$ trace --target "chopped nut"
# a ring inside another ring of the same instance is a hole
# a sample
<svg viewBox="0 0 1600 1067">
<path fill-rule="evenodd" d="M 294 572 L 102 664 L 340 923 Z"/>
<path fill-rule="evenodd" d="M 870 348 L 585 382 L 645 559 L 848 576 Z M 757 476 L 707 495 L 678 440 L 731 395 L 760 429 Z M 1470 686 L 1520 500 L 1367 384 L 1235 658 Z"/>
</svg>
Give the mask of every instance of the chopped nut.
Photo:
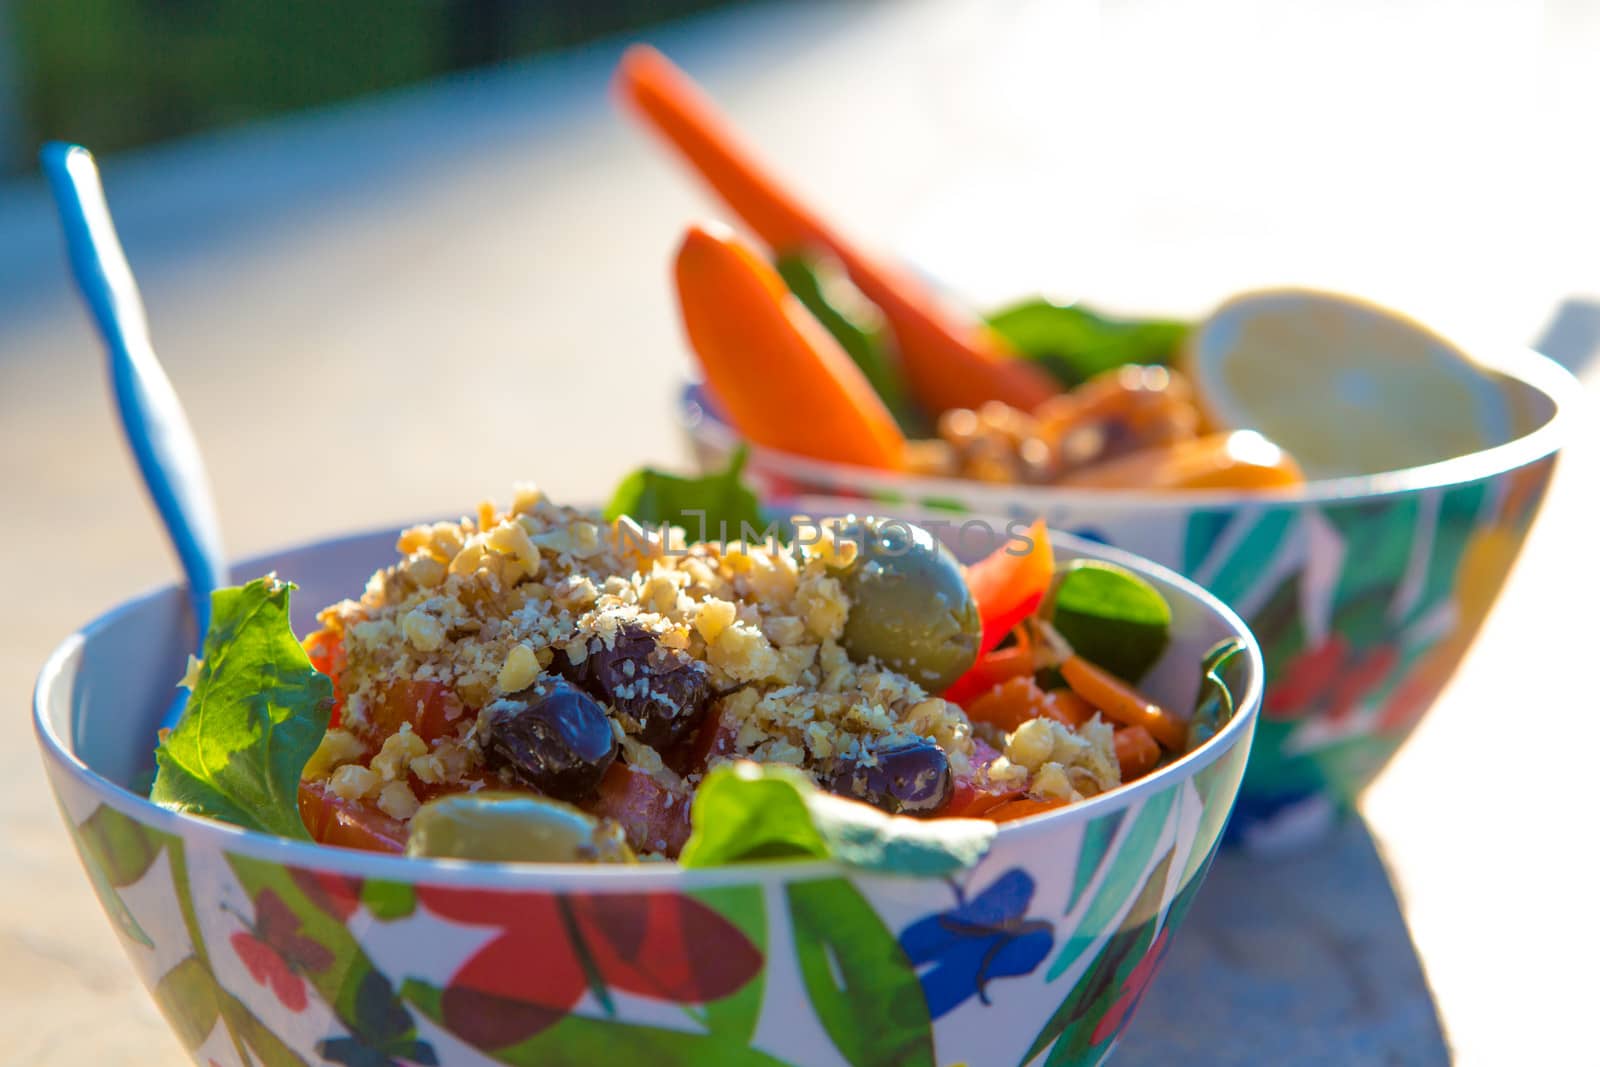
<svg viewBox="0 0 1600 1067">
<path fill-rule="evenodd" d="M 694 627 L 707 642 L 714 642 L 723 631 L 734 622 L 737 614 L 737 607 L 729 601 L 716 599 L 707 599 L 701 606 L 695 617 Z"/>
<path fill-rule="evenodd" d="M 524 643 L 512 646 L 498 674 L 497 685 L 502 693 L 513 693 L 525 689 L 532 684 L 540 672 L 540 665 L 532 647 Z"/>
<path fill-rule="evenodd" d="M 376 803 L 377 807 L 386 814 L 396 819 L 403 820 L 410 819 L 421 805 L 405 781 L 393 781 L 383 787 L 378 796 Z"/>
<path fill-rule="evenodd" d="M 380 778 L 373 771 L 355 764 L 347 764 L 336 769 L 329 779 L 330 786 L 334 793 L 344 799 L 352 801 L 360 799 L 377 787 Z"/>
<path fill-rule="evenodd" d="M 181 688 L 186 688 L 192 691 L 197 687 L 204 664 L 203 660 L 190 654 L 187 659 L 185 674 L 178 684 Z"/>
<path fill-rule="evenodd" d="M 441 621 L 420 610 L 412 610 L 402 618 L 402 629 L 408 642 L 419 651 L 430 652 L 438 650 L 444 642 L 445 631 Z"/>
<path fill-rule="evenodd" d="M 365 747 L 355 735 L 343 729 L 334 728 L 328 730 L 302 771 L 302 778 L 309 780 L 326 778 L 334 769 L 357 759 L 364 753 Z"/>
<path fill-rule="evenodd" d="M 404 723 L 398 732 L 389 736 L 384 742 L 378 754 L 370 762 L 370 768 L 385 781 L 391 781 L 401 777 L 411 761 L 427 753 L 427 745 L 412 729 L 410 723 Z"/>
</svg>

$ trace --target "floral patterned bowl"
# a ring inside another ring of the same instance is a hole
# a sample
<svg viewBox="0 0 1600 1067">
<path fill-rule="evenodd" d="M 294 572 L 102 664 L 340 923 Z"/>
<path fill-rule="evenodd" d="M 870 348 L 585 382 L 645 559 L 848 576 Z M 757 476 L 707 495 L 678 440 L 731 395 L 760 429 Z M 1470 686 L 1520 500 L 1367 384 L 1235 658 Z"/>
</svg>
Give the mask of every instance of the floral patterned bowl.
<svg viewBox="0 0 1600 1067">
<path fill-rule="evenodd" d="M 745 471 L 767 495 L 849 497 L 917 511 L 941 511 L 958 524 L 966 513 L 1045 519 L 1049 526 L 1133 552 L 1197 581 L 1245 617 L 1262 646 L 1269 684 L 1259 731 L 1230 834 L 1267 847 L 1319 837 L 1356 798 L 1403 742 L 1451 676 L 1502 586 L 1548 485 L 1558 449 L 1568 437 L 1582 388 L 1560 365 L 1532 351 L 1514 351 L 1490 362 L 1510 394 L 1515 437 L 1498 447 L 1403 471 L 1310 483 L 1297 493 L 1268 496 L 1221 492 L 1154 493 L 1006 486 L 959 480 L 908 477 L 753 448 Z M 707 469 L 722 467 L 739 441 L 698 386 L 682 394 L 681 417 L 698 462 Z"/>
<path fill-rule="evenodd" d="M 763 1065 L 1093 1064 L 1102 1061 L 1129 1019 L 1204 877 L 1239 787 L 1260 702 L 1260 652 L 1237 617 L 1194 585 L 1115 550 L 1063 538 L 1059 551 L 1115 560 L 1146 575 L 1173 604 L 1174 641 L 1147 686 L 1155 696 L 1185 707 L 1195 698 L 1201 655 L 1220 639 L 1244 637 L 1238 713 L 1209 745 L 1136 783 L 1063 810 L 1002 827 L 988 856 L 959 878 L 873 876 L 821 861 L 688 870 L 669 864 L 619 868 L 470 864 L 375 855 L 279 839 L 158 809 L 131 788 L 148 762 L 155 728 L 192 642 L 183 593 L 170 587 L 118 607 L 68 639 L 45 664 L 35 696 L 35 722 L 52 785 L 89 877 L 139 973 L 197 1064 L 534 1065 L 613 1063 Z M 297 626 L 392 558 L 392 531 L 325 542 L 240 564 L 237 575 L 276 571 L 299 582 Z"/>
</svg>

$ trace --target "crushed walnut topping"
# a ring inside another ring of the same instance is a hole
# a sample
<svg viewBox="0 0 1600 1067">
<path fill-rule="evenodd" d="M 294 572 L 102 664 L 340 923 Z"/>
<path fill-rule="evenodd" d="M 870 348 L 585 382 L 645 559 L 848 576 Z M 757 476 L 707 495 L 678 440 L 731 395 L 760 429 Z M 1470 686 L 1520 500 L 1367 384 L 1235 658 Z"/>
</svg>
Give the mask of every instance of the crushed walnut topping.
<svg viewBox="0 0 1600 1067">
<path fill-rule="evenodd" d="M 821 778 L 838 760 L 869 766 L 885 745 L 918 739 L 938 744 L 956 777 L 975 775 L 973 729 L 962 710 L 875 661 L 855 662 L 840 644 L 852 606 L 836 572 L 852 560 L 855 546 L 826 527 L 812 544 L 685 544 L 681 530 L 647 530 L 627 518 L 612 522 L 553 503 L 532 486 L 518 486 L 509 511 L 484 503 L 471 517 L 411 527 L 399 535 L 397 562 L 373 575 L 360 597 L 329 606 L 318 617 L 327 633 L 342 645 L 342 718 L 306 769 L 343 799 L 365 799 L 396 819 L 408 819 L 420 800 L 456 789 L 479 789 L 505 771 L 487 769 L 484 747 L 495 722 L 538 699 L 552 677 L 566 677 L 601 693 L 623 763 L 658 780 L 669 797 L 682 797 L 700 773 L 676 771 L 667 746 L 689 743 L 663 716 L 689 692 L 726 737 L 711 759 L 744 758 L 795 765 Z M 1110 728 L 1097 720 L 1078 732 L 1056 724 L 1028 723 L 1005 741 L 1004 755 L 988 773 L 995 781 L 1028 782 L 1051 796 L 1089 796 L 1117 783 Z M 640 641 L 653 652 L 635 658 Z"/>
</svg>

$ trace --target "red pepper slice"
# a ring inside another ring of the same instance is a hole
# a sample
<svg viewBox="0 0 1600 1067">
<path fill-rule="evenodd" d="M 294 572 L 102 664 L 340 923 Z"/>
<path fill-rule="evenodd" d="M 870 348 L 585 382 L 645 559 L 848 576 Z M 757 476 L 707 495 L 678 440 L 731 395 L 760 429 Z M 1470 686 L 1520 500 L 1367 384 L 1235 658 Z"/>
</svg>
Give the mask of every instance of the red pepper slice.
<svg viewBox="0 0 1600 1067">
<path fill-rule="evenodd" d="M 1029 551 L 1019 554 L 1010 542 L 966 569 L 967 584 L 976 602 L 982 625 L 978 662 L 946 689 L 945 698 L 957 702 L 988 691 L 1007 679 L 1029 672 L 1022 668 L 1022 658 L 1029 654 L 1027 649 L 995 651 L 996 647 L 1021 621 L 1037 610 L 1053 579 L 1056 565 L 1043 520 L 1036 520 L 1027 532 Z"/>
<path fill-rule="evenodd" d="M 1011 630 L 1038 607 L 1053 578 L 1055 566 L 1047 530 L 1042 520 L 1036 520 L 1027 532 L 1028 551 L 1019 553 L 1014 542 L 1010 542 L 966 569 L 967 584 L 977 604 L 983 628 L 979 655 L 994 649 Z"/>
</svg>

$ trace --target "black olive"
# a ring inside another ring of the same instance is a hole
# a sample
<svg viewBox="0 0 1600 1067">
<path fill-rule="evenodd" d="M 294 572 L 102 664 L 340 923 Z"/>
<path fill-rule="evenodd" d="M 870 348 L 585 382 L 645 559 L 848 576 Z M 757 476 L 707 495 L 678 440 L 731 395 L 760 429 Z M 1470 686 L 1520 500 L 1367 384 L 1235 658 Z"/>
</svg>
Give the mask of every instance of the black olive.
<svg viewBox="0 0 1600 1067">
<path fill-rule="evenodd" d="M 943 808 L 954 788 L 948 757 L 936 743 L 922 739 L 912 739 L 885 746 L 875 752 L 876 762 L 870 765 L 851 758 L 840 758 L 824 783 L 831 792 L 870 804 L 892 814 L 930 815 Z"/>
<path fill-rule="evenodd" d="M 590 797 L 616 756 L 618 745 L 605 709 L 591 697 L 565 681 L 542 682 L 492 704 L 485 754 L 490 768 L 507 768 L 519 781 L 557 799 L 575 801 Z"/>
<path fill-rule="evenodd" d="M 652 634 L 633 625 L 619 629 L 611 646 L 591 651 L 583 662 L 575 665 L 562 656 L 557 669 L 622 716 L 624 728 L 644 743 L 659 748 L 667 747 L 691 734 L 715 696 L 707 666 L 680 650 L 663 647 Z"/>
</svg>

